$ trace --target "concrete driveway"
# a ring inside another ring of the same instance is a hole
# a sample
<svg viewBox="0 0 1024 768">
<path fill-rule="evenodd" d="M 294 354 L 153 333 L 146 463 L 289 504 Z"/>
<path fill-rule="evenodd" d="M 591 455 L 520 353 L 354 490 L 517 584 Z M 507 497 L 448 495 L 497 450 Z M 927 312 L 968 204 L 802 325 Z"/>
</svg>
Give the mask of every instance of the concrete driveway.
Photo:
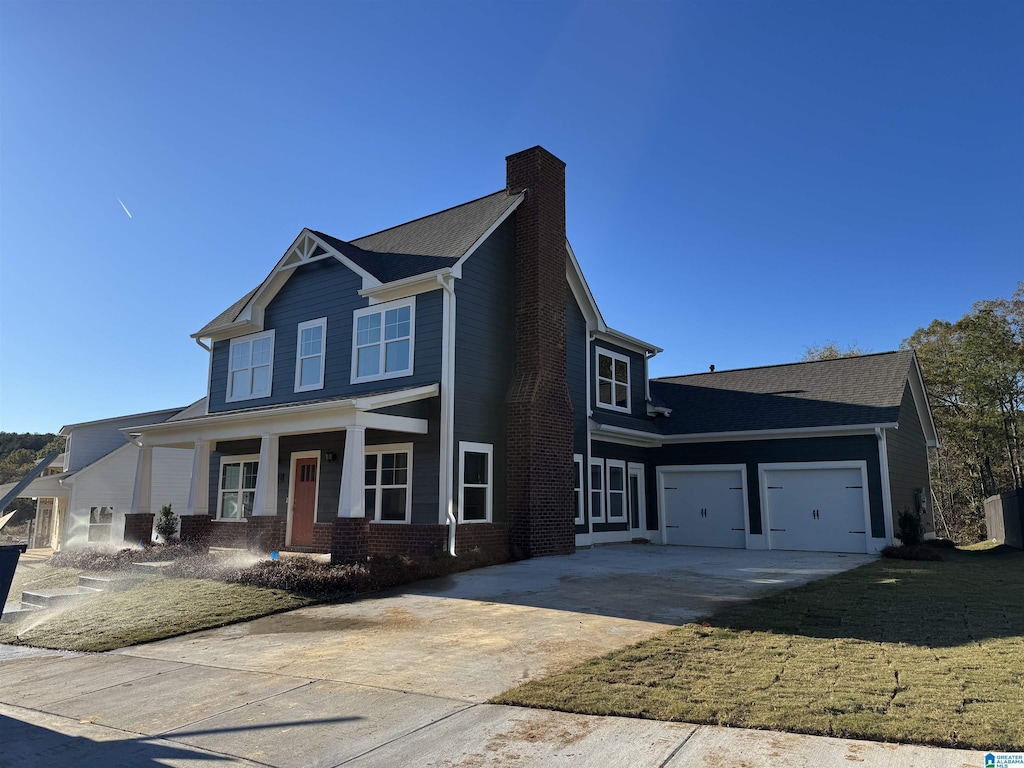
<svg viewBox="0 0 1024 768">
<path fill-rule="evenodd" d="M 613 718 L 597 718 L 490 705 L 483 702 L 513 685 L 551 673 L 704 615 L 719 606 L 849 569 L 870 560 L 868 556 L 623 545 L 584 550 L 571 557 L 544 558 L 474 571 L 372 599 L 309 608 L 108 654 L 29 657 L 0 662 L 0 739 L 10 746 L 0 762 L 17 755 L 17 765 L 81 765 L 88 754 L 105 765 L 197 765 L 218 762 L 280 766 L 405 766 L 577 765 L 684 766 L 695 760 L 784 756 L 788 765 L 837 764 L 844 760 L 887 765 L 944 765 L 952 751 L 887 746 L 828 739 Z"/>
</svg>

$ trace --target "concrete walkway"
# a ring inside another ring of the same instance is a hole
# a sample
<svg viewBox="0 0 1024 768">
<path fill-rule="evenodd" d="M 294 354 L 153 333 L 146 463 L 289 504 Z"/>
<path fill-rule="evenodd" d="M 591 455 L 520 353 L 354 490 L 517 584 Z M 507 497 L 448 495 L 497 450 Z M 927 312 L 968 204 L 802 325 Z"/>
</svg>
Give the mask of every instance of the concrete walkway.
<svg viewBox="0 0 1024 768">
<path fill-rule="evenodd" d="M 770 765 L 959 766 L 984 764 L 977 753 L 618 718 L 584 716 L 485 704 L 488 699 L 517 683 L 543 676 L 695 618 L 725 602 L 740 600 L 854 567 L 869 557 L 628 546 L 584 550 L 569 558 L 545 558 L 471 572 L 374 599 L 309 608 L 109 654 L 14 655 L 0 665 L 0 765 L 83 766 L 207 765 L 336 766 L 611 766 Z"/>
</svg>

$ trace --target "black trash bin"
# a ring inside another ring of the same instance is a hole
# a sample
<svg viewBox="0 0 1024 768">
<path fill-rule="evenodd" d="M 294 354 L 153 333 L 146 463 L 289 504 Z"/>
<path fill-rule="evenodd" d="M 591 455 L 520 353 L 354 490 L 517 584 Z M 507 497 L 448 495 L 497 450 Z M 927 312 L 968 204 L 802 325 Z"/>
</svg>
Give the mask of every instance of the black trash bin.
<svg viewBox="0 0 1024 768">
<path fill-rule="evenodd" d="M 6 545 L 0 546 L 0 616 L 2 616 L 3 608 L 7 600 L 13 580 L 14 574 L 21 554 L 27 551 L 27 544 L 20 544 L 16 545 Z"/>
</svg>

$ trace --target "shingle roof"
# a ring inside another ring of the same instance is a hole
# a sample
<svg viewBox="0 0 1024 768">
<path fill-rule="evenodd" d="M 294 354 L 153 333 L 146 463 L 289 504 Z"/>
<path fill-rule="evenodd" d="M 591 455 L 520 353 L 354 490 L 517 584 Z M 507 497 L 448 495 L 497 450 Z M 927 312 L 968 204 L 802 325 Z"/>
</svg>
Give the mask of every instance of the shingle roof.
<svg viewBox="0 0 1024 768">
<path fill-rule="evenodd" d="M 721 432 L 896 423 L 914 352 L 906 350 L 830 360 L 660 378 L 651 381 L 651 396 L 674 410 L 669 417 L 655 420 L 662 434 L 696 434 Z"/>
<path fill-rule="evenodd" d="M 453 266 L 518 199 L 503 190 L 352 241 L 344 241 L 314 230 L 315 234 L 382 282 L 387 283 Z M 260 286 L 256 287 L 199 330 L 194 336 L 201 338 L 230 327 Z"/>
</svg>

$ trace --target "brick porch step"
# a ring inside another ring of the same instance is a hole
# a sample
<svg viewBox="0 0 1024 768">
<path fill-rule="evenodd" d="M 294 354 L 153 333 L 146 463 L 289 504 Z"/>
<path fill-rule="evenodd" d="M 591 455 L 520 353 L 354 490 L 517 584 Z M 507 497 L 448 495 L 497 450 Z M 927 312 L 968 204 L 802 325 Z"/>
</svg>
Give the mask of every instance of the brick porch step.
<svg viewBox="0 0 1024 768">
<path fill-rule="evenodd" d="M 97 576 L 89 576 L 81 575 L 78 580 L 79 587 L 95 591 L 104 592 L 118 592 L 127 590 L 144 581 L 141 577 L 129 577 L 119 576 L 115 577 Z"/>
</svg>

